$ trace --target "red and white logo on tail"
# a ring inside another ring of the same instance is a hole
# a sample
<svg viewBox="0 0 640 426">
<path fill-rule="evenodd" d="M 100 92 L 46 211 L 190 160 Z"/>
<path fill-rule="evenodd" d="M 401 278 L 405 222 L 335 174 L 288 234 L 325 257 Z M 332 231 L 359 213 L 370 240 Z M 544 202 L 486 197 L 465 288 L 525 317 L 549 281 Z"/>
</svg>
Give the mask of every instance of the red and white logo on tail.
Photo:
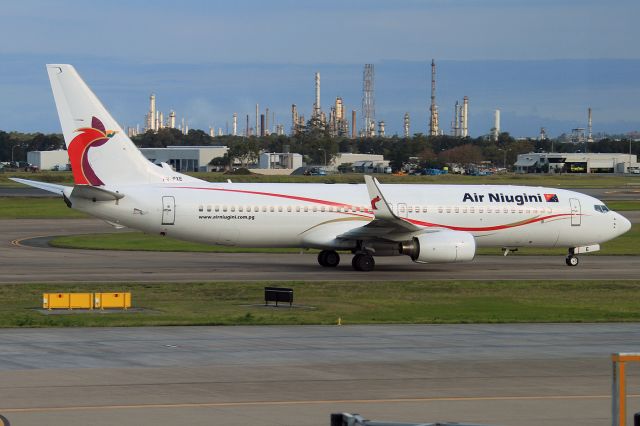
<svg viewBox="0 0 640 426">
<path fill-rule="evenodd" d="M 117 132 L 110 130 L 106 130 L 101 120 L 94 116 L 92 118 L 91 127 L 77 129 L 76 131 L 80 133 L 73 138 L 68 147 L 68 153 L 70 160 L 75 184 L 83 184 L 97 186 L 101 186 L 105 184 L 96 174 L 89 161 L 89 152 L 91 148 L 104 145 Z"/>
</svg>

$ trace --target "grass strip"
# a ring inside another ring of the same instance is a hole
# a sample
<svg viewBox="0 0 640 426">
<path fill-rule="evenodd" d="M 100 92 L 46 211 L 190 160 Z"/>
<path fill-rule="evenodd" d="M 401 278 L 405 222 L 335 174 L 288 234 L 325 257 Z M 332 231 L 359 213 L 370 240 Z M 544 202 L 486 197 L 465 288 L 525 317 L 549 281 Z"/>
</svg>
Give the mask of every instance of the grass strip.
<svg viewBox="0 0 640 426">
<path fill-rule="evenodd" d="M 486 282 L 450 281 L 380 282 L 300 282 L 286 283 L 294 290 L 296 307 L 263 307 L 263 287 L 276 284 L 271 282 L 249 283 L 236 282 L 73 284 L 12 284 L 0 286 L 0 327 L 160 326 L 175 325 L 270 325 L 335 324 L 340 317 L 344 324 L 379 324 L 404 323 L 437 324 L 460 323 L 634 322 L 640 320 L 640 281 L 545 281 Z M 134 307 L 148 308 L 147 312 L 100 314 L 100 312 L 64 315 L 45 315 L 35 310 L 41 304 L 42 292 L 96 292 L 100 291 L 131 291 Z"/>
<path fill-rule="evenodd" d="M 67 207 L 61 197 L 50 198 L 46 197 L 0 197 L 0 219 L 63 219 L 86 218 L 90 216 L 76 210 Z"/>
</svg>

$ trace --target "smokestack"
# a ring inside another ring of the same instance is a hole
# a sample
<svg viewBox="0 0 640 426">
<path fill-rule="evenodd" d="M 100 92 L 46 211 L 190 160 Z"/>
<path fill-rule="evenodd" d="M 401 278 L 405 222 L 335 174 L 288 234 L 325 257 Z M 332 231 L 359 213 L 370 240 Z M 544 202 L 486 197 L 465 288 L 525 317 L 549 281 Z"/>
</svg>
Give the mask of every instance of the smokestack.
<svg viewBox="0 0 640 426">
<path fill-rule="evenodd" d="M 587 142 L 593 142 L 592 131 L 592 109 L 590 106 L 588 109 L 588 129 Z"/>
<path fill-rule="evenodd" d="M 261 114 L 260 117 L 260 131 L 259 135 L 262 137 L 265 136 L 265 114 Z"/>
<path fill-rule="evenodd" d="M 439 133 L 439 121 L 436 103 L 435 97 L 436 95 L 436 68 L 435 61 L 436 60 L 432 59 L 431 68 L 431 95 L 430 118 L 430 125 L 429 132 L 430 136 L 437 136 Z"/>
<path fill-rule="evenodd" d="M 320 116 L 321 107 L 320 100 L 320 73 L 316 71 L 315 76 L 315 101 L 313 111 L 313 118 L 319 118 Z"/>
<path fill-rule="evenodd" d="M 248 137 L 250 136 L 249 119 L 249 114 L 247 114 L 246 117 L 246 123 L 245 132 L 245 136 Z"/>
<path fill-rule="evenodd" d="M 152 130 L 156 130 L 155 122 L 156 116 L 156 98 L 154 93 L 153 92 L 150 96 L 150 108 L 149 115 L 150 119 L 148 125 L 149 123 L 149 128 Z"/>
<path fill-rule="evenodd" d="M 410 136 L 410 117 L 408 112 L 407 111 L 404 115 L 403 126 L 404 133 L 404 137 L 407 138 Z"/>
<path fill-rule="evenodd" d="M 493 140 L 497 142 L 499 137 L 500 131 L 500 110 L 496 108 L 494 115 L 493 139 Z"/>
<path fill-rule="evenodd" d="M 237 136 L 237 113 L 233 113 L 233 119 L 232 130 L 232 134 L 233 136 Z"/>
<path fill-rule="evenodd" d="M 292 125 L 291 132 L 292 136 L 297 135 L 298 123 L 299 118 L 298 117 L 298 113 L 296 104 L 292 104 L 291 108 L 292 116 Z"/>
<path fill-rule="evenodd" d="M 380 137 L 384 137 L 385 135 L 385 122 L 383 121 L 379 121 L 378 124 L 378 136 Z"/>
<path fill-rule="evenodd" d="M 461 112 L 460 110 L 460 106 L 458 101 L 455 102 L 454 124 L 454 136 L 456 137 L 460 136 L 461 120 L 460 114 Z"/>
<path fill-rule="evenodd" d="M 263 131 L 262 129 L 263 136 L 268 136 L 269 134 L 269 108 L 267 108 L 266 107 L 264 117 L 265 115 L 265 120 L 263 124 Z"/>
<path fill-rule="evenodd" d="M 462 137 L 468 137 L 468 100 L 469 102 L 468 96 L 464 96 L 463 100 L 462 119 Z"/>
<path fill-rule="evenodd" d="M 356 110 L 352 110 L 352 114 L 351 123 L 352 127 L 351 132 L 351 138 L 354 139 L 356 138 Z"/>
<path fill-rule="evenodd" d="M 259 135 L 259 105 L 257 102 L 256 106 L 255 115 L 255 134 L 256 136 Z"/>
<path fill-rule="evenodd" d="M 175 112 L 172 110 L 169 115 L 169 127 L 171 128 L 175 128 L 175 124 L 176 116 Z"/>
</svg>

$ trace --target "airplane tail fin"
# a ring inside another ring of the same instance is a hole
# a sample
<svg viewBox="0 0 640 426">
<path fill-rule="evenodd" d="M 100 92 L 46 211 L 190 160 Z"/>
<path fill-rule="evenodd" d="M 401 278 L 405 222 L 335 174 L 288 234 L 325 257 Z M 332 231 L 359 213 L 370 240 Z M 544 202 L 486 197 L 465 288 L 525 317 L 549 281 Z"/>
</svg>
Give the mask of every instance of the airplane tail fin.
<svg viewBox="0 0 640 426">
<path fill-rule="evenodd" d="M 47 69 L 72 169 L 75 184 L 98 186 L 116 184 L 127 184 L 161 182 L 167 173 L 147 160 L 137 148 L 72 66 L 67 64 L 48 64 Z"/>
</svg>

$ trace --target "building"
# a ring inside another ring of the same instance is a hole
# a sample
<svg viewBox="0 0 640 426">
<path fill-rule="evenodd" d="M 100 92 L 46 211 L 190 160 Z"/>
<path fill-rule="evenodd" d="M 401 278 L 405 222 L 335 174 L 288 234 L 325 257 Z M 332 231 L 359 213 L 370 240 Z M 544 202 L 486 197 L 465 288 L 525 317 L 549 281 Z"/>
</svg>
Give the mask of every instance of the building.
<svg viewBox="0 0 640 426">
<path fill-rule="evenodd" d="M 139 148 L 143 155 L 155 164 L 166 163 L 172 166 L 175 171 L 180 172 L 210 171 L 209 163 L 215 158 L 223 157 L 228 150 L 228 146 L 170 146 L 166 148 Z"/>
<path fill-rule="evenodd" d="M 303 166 L 302 154 L 294 153 L 276 153 L 262 152 L 259 157 L 259 169 L 281 169 L 294 170 Z"/>
<path fill-rule="evenodd" d="M 637 155 L 617 153 L 530 153 L 518 155 L 515 165 L 514 163 L 516 173 L 540 173 L 544 172 L 555 173 L 628 173 L 632 170 L 637 170 L 640 166 L 637 161 Z"/>
<path fill-rule="evenodd" d="M 66 150 L 54 150 L 52 151 L 31 151 L 27 153 L 27 162 L 37 167 L 41 170 L 68 170 L 69 158 Z"/>
</svg>

